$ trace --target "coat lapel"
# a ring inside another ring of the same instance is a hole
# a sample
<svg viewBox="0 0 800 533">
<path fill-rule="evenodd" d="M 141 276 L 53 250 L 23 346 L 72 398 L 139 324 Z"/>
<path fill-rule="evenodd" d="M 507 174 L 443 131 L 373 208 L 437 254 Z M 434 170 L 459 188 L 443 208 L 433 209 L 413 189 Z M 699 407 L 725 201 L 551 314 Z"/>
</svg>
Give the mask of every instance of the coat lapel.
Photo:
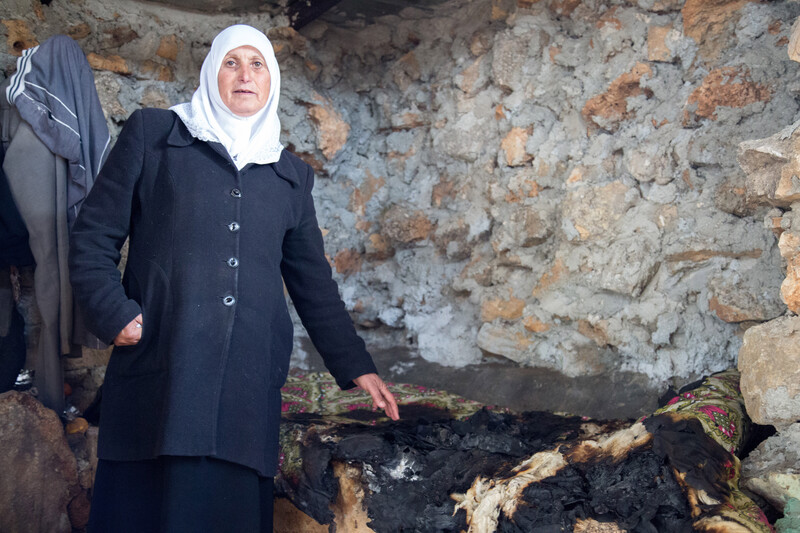
<svg viewBox="0 0 800 533">
<path fill-rule="evenodd" d="M 296 166 L 292 163 L 290 154 L 284 149 L 281 153 L 280 159 L 276 162 L 271 164 L 277 175 L 291 184 L 293 188 L 300 186 L 300 177 L 298 174 Z"/>
</svg>

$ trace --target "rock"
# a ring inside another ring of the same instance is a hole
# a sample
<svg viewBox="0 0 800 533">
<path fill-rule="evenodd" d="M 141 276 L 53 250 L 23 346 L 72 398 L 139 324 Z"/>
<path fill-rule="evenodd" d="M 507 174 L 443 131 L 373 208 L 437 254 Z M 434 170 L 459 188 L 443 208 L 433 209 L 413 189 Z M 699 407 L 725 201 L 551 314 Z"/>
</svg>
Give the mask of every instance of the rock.
<svg viewBox="0 0 800 533">
<path fill-rule="evenodd" d="M 421 72 L 420 65 L 415 53 L 412 50 L 400 58 L 396 61 L 391 70 L 393 75 L 393 79 L 402 92 L 407 90 L 411 84 L 421 78 Z"/>
<path fill-rule="evenodd" d="M 527 39 L 521 39 L 509 33 L 502 33 L 496 39 L 493 47 L 492 76 L 496 84 L 504 88 L 512 90 L 519 85 L 519 81 L 521 77 L 521 69 L 527 55 L 528 43 Z"/>
<path fill-rule="evenodd" d="M 152 107 L 164 109 L 168 109 L 172 105 L 169 100 L 168 96 L 164 92 L 157 88 L 152 86 L 150 86 L 145 89 L 140 102 L 143 107 Z"/>
<path fill-rule="evenodd" d="M 384 215 L 382 221 L 383 234 L 392 241 L 404 244 L 408 244 L 417 241 L 427 239 L 435 227 L 422 211 L 409 212 L 403 207 L 399 205 L 394 205 Z"/>
<path fill-rule="evenodd" d="M 317 144 L 318 148 L 328 160 L 333 159 L 338 152 L 343 148 L 346 143 L 350 130 L 350 126 L 343 119 L 340 113 L 334 108 L 332 103 L 328 99 L 324 98 L 319 95 L 315 95 L 317 101 L 323 102 L 320 104 L 314 104 L 309 107 L 308 114 L 310 119 L 315 126 L 317 131 Z"/>
<path fill-rule="evenodd" d="M 673 54 L 667 44 L 667 39 L 670 32 L 674 31 L 672 26 L 649 26 L 647 40 L 648 61 L 670 62 L 674 59 Z"/>
<path fill-rule="evenodd" d="M 636 64 L 630 72 L 621 75 L 611 83 L 606 92 L 590 98 L 580 112 L 586 121 L 604 130 L 613 132 L 617 130 L 621 122 L 633 118 L 633 112 L 628 110 L 627 99 L 631 97 L 638 96 L 643 94 L 649 98 L 654 94 L 650 89 L 641 87 L 641 80 L 643 76 L 653 76 L 653 71 L 649 65 L 640 62 Z"/>
<path fill-rule="evenodd" d="M 517 251 L 521 248 L 527 248 L 545 243 L 552 234 L 553 230 L 553 209 L 546 205 L 524 205 L 508 214 L 505 219 L 498 220 L 500 227 L 494 231 L 491 243 L 497 252 L 508 251 Z"/>
<path fill-rule="evenodd" d="M 783 510 L 790 500 L 800 500 L 800 421 L 780 431 L 763 442 L 742 461 L 741 476 L 741 486 L 761 496 L 779 510 Z"/>
<path fill-rule="evenodd" d="M 549 4 L 550 9 L 554 11 L 556 14 L 567 17 L 571 15 L 574 10 L 581 4 L 582 0 L 551 0 Z"/>
<path fill-rule="evenodd" d="M 748 203 L 752 205 L 768 204 L 786 208 L 796 201 L 800 201 L 800 140 L 800 121 L 767 138 L 746 141 L 739 144 L 737 161 L 747 175 L 746 187 Z"/>
<path fill-rule="evenodd" d="M 87 492 L 81 491 L 73 498 L 68 507 L 69 518 L 73 528 L 80 530 L 86 527 L 89 521 L 91 502 L 86 493 Z"/>
<path fill-rule="evenodd" d="M 635 202 L 634 191 L 620 181 L 615 181 L 609 184 L 597 187 L 581 186 L 569 192 L 566 199 L 562 205 L 564 209 L 562 227 L 571 241 L 584 241 L 605 236 L 609 230 Z"/>
<path fill-rule="evenodd" d="M 488 62 L 485 54 L 476 59 L 473 63 L 456 76 L 455 80 L 458 87 L 465 93 L 469 95 L 473 95 L 488 83 L 489 79 L 488 66 Z"/>
<path fill-rule="evenodd" d="M 743 67 L 722 67 L 713 70 L 704 78 L 700 86 L 691 93 L 688 99 L 683 121 L 685 126 L 697 121 L 698 117 L 713 120 L 717 120 L 716 109 L 721 106 L 740 108 L 756 102 L 767 102 L 772 98 L 770 87 L 752 81 L 748 70 Z"/>
<path fill-rule="evenodd" d="M 349 209 L 358 215 L 364 216 L 366 212 L 366 205 L 380 189 L 384 186 L 386 182 L 384 178 L 376 178 L 368 171 L 366 171 L 367 176 L 358 188 L 354 188 L 350 198 Z"/>
<path fill-rule="evenodd" d="M 518 298 L 512 297 L 508 300 L 496 299 L 488 300 L 484 301 L 481 307 L 481 319 L 485 322 L 491 322 L 497 318 L 501 318 L 505 320 L 515 320 L 521 318 L 525 306 L 525 302 Z"/>
<path fill-rule="evenodd" d="M 72 531 L 68 509 L 70 503 L 80 491 L 76 461 L 67 443 L 61 423 L 57 415 L 28 394 L 11 391 L 0 395 L 0 447 L 3 451 L 0 458 L 0 531 L 24 533 L 50 532 L 55 533 L 68 533 Z"/>
<path fill-rule="evenodd" d="M 478 333 L 477 340 L 477 344 L 481 349 L 493 354 L 501 355 L 519 363 L 528 362 L 533 358 L 533 353 L 534 341 L 529 335 L 515 327 L 509 327 L 501 325 L 494 325 L 487 322 L 482 325 Z"/>
<path fill-rule="evenodd" d="M 714 203 L 717 208 L 724 212 L 732 214 L 739 217 L 752 216 L 755 210 L 753 206 L 748 202 L 747 194 L 747 190 L 744 177 L 737 176 L 734 178 L 730 178 L 720 185 L 717 189 L 714 198 Z"/>
<path fill-rule="evenodd" d="M 131 74 L 131 70 L 126 60 L 118 55 L 112 55 L 104 56 L 91 52 L 87 55 L 87 59 L 91 67 L 96 70 L 104 70 L 120 74 L 127 75 Z"/>
<path fill-rule="evenodd" d="M 374 233 L 376 234 L 371 234 L 365 244 L 366 259 L 370 261 L 383 261 L 393 256 L 395 252 L 388 238 L 380 234 Z"/>
<path fill-rule="evenodd" d="M 337 253 L 334 259 L 335 270 L 346 278 L 353 274 L 360 272 L 363 260 L 363 256 L 356 249 L 346 249 Z"/>
<path fill-rule="evenodd" d="M 537 349 L 540 343 L 528 327 L 521 327 L 517 324 L 509 325 L 487 323 L 482 324 L 477 337 L 477 344 L 484 351 L 505 357 L 526 366 L 549 368 L 560 372 L 570 377 L 601 374 L 605 369 L 600 359 L 599 349 L 594 338 L 587 343 L 582 333 L 579 338 L 584 339 L 583 343 L 574 342 L 576 336 L 566 332 L 559 337 L 563 340 L 554 350 L 545 347 L 541 350 Z"/>
<path fill-rule="evenodd" d="M 792 27 L 792 31 L 790 40 L 788 46 L 788 54 L 791 60 L 800 62 L 800 25 L 798 21 L 800 17 L 798 17 Z"/>
<path fill-rule="evenodd" d="M 609 245 L 600 247 L 592 252 L 588 267 L 592 270 L 585 275 L 589 284 L 609 291 L 634 297 L 639 297 L 657 271 L 660 264 L 657 245 L 649 239 L 640 235 L 615 239 Z"/>
<path fill-rule="evenodd" d="M 90 35 L 91 29 L 88 24 L 84 22 L 82 23 L 76 24 L 68 28 L 66 33 L 70 37 L 75 40 L 80 40 L 85 38 Z"/>
<path fill-rule="evenodd" d="M 98 426 L 91 426 L 83 433 L 67 434 L 67 441 L 77 461 L 78 477 L 81 488 L 88 490 L 92 488 L 98 461 L 97 454 L 97 448 Z"/>
<path fill-rule="evenodd" d="M 754 267 L 748 270 L 725 271 L 714 277 L 709 282 L 709 310 L 713 312 L 722 320 L 726 322 L 740 322 L 751 321 L 764 322 L 777 317 L 785 312 L 785 307 L 775 292 L 768 289 L 780 278 L 780 273 L 777 269 L 773 272 L 763 272 L 763 264 L 759 263 Z"/>
<path fill-rule="evenodd" d="M 9 53 L 15 56 L 21 56 L 23 50 L 39 45 L 38 41 L 31 31 L 26 21 L 22 20 L 7 20 L 0 20 L 7 30 L 7 49 Z"/>
<path fill-rule="evenodd" d="M 101 49 L 116 49 L 139 38 L 139 35 L 128 25 L 123 26 L 117 26 L 109 28 L 103 31 L 103 38 L 101 44 Z"/>
<path fill-rule="evenodd" d="M 747 412 L 753 421 L 759 424 L 768 424 L 781 428 L 795 423 L 800 417 L 800 317 L 782 317 L 750 328 L 745 332 L 742 346 L 739 352 L 738 367 L 741 373 L 741 388 Z"/>
<path fill-rule="evenodd" d="M 687 0 L 684 4 L 682 11 L 684 34 L 697 42 L 701 55 L 708 59 L 716 59 L 728 44 L 731 37 L 731 30 L 739 17 L 739 10 L 752 0 Z"/>
<path fill-rule="evenodd" d="M 176 35 L 173 34 L 162 37 L 156 53 L 159 57 L 173 61 L 176 60 L 179 52 L 183 47 L 183 43 Z"/>
<path fill-rule="evenodd" d="M 786 304 L 790 311 L 796 314 L 800 313 L 800 255 L 796 255 L 787 260 L 786 276 L 781 284 L 780 291 L 781 297 Z"/>
<path fill-rule="evenodd" d="M 533 158 L 526 151 L 525 147 L 530 133 L 524 128 L 515 127 L 508 133 L 501 143 L 500 147 L 501 153 L 505 153 L 505 159 L 508 166 L 519 166 L 528 162 Z"/>
</svg>

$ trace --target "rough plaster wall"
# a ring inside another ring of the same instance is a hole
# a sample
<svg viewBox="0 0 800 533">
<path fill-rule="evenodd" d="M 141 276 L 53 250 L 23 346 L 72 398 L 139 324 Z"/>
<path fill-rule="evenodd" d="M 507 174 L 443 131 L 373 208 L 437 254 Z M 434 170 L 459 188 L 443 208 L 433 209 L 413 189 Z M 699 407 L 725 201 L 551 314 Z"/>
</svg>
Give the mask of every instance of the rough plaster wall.
<svg viewBox="0 0 800 533">
<path fill-rule="evenodd" d="M 199 15 L 140 3 L 55 0 L 49 7 L 27 0 L 9 0 L 0 5 L 0 30 L 10 37 L 0 45 L 0 65 L 8 75 L 13 68 L 13 43 L 69 31 L 90 55 L 109 120 L 114 126 L 143 104 L 163 106 L 189 98 L 212 35 L 234 21 L 245 21 L 270 32 L 282 67 L 282 119 L 285 143 L 317 168 L 316 198 L 327 245 L 345 301 L 373 345 L 407 343 L 426 360 L 454 367 L 481 362 L 488 353 L 573 376 L 632 370 L 659 380 L 723 369 L 734 363 L 745 327 L 785 313 L 779 294 L 782 268 L 766 209 L 748 205 L 735 155 L 739 141 L 764 137 L 799 118 L 800 73 L 785 51 L 791 23 L 800 13 L 798 2 L 699 1 L 462 0 L 343 26 L 318 21 L 295 34 L 282 18 L 263 13 L 244 17 Z M 300 330 L 296 363 L 305 363 Z"/>
</svg>

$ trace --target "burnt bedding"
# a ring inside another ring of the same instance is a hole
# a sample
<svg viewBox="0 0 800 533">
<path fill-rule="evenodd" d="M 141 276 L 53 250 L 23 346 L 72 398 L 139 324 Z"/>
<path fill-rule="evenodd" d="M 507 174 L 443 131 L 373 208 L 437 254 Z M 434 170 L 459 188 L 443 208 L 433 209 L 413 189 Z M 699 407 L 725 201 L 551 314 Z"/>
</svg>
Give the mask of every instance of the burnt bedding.
<svg viewBox="0 0 800 533">
<path fill-rule="evenodd" d="M 402 406 L 402 421 L 393 422 L 370 411 L 368 399 L 363 393 L 343 392 L 322 375 L 292 377 L 284 390 L 284 419 L 281 431 L 281 472 L 276 481 L 276 492 L 322 524 L 331 523 L 339 486 L 334 471 L 337 463 L 357 467 L 363 494 L 361 502 L 369 518 L 368 527 L 375 531 L 501 531 L 505 532 L 598 531 L 662 532 L 703 531 L 768 531 L 772 530 L 758 507 L 738 490 L 738 460 L 733 452 L 742 448 L 748 423 L 738 392 L 738 373 L 729 370 L 706 379 L 700 386 L 671 400 L 668 405 L 641 421 L 589 420 L 581 417 L 540 412 L 517 413 L 480 405 L 446 393 L 409 385 L 391 385 Z"/>
</svg>

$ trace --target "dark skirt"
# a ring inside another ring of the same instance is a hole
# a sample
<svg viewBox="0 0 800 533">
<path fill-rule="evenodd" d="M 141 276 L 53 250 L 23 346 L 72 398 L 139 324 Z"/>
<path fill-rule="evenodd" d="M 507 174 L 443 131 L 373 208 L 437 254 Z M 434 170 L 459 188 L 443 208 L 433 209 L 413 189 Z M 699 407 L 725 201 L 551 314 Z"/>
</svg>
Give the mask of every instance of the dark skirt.
<svg viewBox="0 0 800 533">
<path fill-rule="evenodd" d="M 88 533 L 234 533 L 271 533 L 273 524 L 273 478 L 259 476 L 256 471 L 244 466 L 214 458 L 163 456 L 157 459 L 142 461 L 99 461 L 95 478 Z"/>
</svg>

